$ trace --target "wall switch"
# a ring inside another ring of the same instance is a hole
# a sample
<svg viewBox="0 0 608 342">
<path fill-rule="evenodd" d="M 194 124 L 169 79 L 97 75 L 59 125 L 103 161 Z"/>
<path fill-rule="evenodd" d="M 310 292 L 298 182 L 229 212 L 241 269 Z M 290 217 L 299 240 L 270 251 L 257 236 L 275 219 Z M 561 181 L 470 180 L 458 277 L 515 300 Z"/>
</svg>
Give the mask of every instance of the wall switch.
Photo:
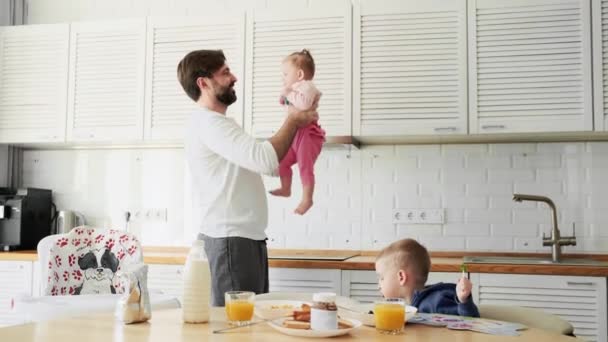
<svg viewBox="0 0 608 342">
<path fill-rule="evenodd" d="M 400 224 L 443 224 L 445 215 L 444 214 L 444 209 L 394 209 L 393 212 L 393 223 Z"/>
</svg>

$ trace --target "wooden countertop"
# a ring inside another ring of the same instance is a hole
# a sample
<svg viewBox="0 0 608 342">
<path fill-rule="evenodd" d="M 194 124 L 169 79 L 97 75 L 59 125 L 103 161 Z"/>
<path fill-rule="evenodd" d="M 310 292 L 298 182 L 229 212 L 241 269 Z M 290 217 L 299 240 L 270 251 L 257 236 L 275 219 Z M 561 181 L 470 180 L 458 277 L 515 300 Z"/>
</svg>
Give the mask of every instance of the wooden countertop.
<svg viewBox="0 0 608 342">
<path fill-rule="evenodd" d="M 356 270 L 374 270 L 374 264 L 376 252 L 372 251 L 280 249 L 270 249 L 268 255 L 290 255 L 340 256 L 349 257 L 343 261 L 313 260 L 269 259 L 269 266 L 279 268 L 306 268 Z M 594 266 L 547 265 L 495 264 L 467 264 L 468 271 L 472 273 L 540 274 L 551 275 L 593 276 L 608 277 L 608 267 Z M 431 252 L 432 262 L 431 272 L 460 272 L 460 266 L 464 255 L 538 256 L 548 256 L 530 253 L 498 253 L 476 252 Z M 166 264 L 181 265 L 185 263 L 188 247 L 144 247 L 144 261 L 149 264 Z M 37 261 L 36 251 L 15 251 L 13 252 L 0 252 L 0 260 L 27 261 Z M 565 254 L 564 257 L 575 257 L 590 258 L 607 261 L 608 255 Z"/>
<path fill-rule="evenodd" d="M 154 311 L 150 322 L 126 325 L 116 321 L 112 314 L 81 316 L 9 327 L 0 329 L 0 341 L 30 341 L 63 342 L 72 340 L 77 337 L 88 342 L 127 341 L 133 342 L 144 341 L 234 341 L 238 342 L 255 341 L 311 341 L 311 339 L 286 336 L 263 323 L 219 334 L 213 334 L 212 330 L 226 327 L 224 308 L 212 308 L 210 324 L 182 324 L 180 309 Z M 497 336 L 468 331 L 452 330 L 445 328 L 408 324 L 401 335 L 392 336 L 379 334 L 374 328 L 363 326 L 338 339 L 343 340 L 384 341 L 465 341 L 469 342 L 496 341 L 528 341 L 541 342 L 578 341 L 574 338 L 555 334 L 532 328 L 522 331 L 519 337 Z"/>
</svg>

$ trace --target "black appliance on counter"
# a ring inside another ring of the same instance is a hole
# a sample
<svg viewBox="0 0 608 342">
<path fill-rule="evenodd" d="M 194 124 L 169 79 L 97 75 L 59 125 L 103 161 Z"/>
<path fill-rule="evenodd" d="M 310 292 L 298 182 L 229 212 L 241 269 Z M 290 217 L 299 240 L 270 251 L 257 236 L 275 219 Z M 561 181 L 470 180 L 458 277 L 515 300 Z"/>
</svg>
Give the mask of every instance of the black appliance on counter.
<svg viewBox="0 0 608 342">
<path fill-rule="evenodd" d="M 0 251 L 18 250 L 35 250 L 39 241 L 45 237 L 51 234 L 52 208 L 52 190 L 31 188 L 21 189 L 16 189 L 0 188 Z"/>
</svg>

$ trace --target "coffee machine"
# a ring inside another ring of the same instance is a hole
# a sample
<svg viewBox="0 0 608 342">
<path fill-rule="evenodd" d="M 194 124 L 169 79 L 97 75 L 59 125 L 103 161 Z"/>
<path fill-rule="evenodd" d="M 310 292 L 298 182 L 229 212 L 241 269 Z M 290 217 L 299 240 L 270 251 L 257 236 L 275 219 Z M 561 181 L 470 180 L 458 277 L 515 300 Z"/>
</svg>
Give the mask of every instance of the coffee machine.
<svg viewBox="0 0 608 342">
<path fill-rule="evenodd" d="M 0 251 L 18 250 L 35 250 L 39 241 L 43 238 L 51 234 L 52 208 L 52 190 L 32 188 L 18 189 L 0 188 Z"/>
</svg>

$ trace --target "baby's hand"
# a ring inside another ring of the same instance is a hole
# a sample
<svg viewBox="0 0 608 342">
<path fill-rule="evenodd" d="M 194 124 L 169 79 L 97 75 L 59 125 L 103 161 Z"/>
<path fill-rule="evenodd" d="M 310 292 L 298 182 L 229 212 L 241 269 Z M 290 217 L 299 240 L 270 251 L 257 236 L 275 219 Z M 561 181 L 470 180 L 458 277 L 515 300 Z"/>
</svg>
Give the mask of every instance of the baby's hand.
<svg viewBox="0 0 608 342">
<path fill-rule="evenodd" d="M 471 293 L 472 288 L 472 284 L 470 280 L 465 277 L 461 277 L 458 282 L 456 287 L 456 291 L 458 299 L 461 303 L 465 303 L 468 299 Z"/>
</svg>

